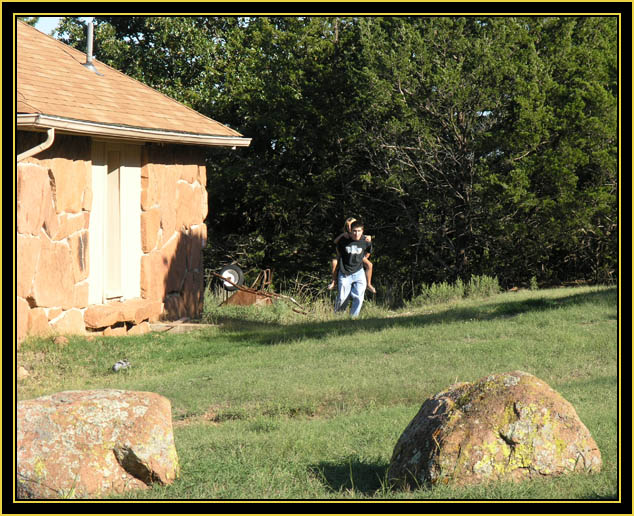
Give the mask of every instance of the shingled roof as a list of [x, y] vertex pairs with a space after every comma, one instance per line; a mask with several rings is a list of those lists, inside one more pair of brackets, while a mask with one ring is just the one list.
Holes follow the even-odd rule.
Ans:
[[227, 146], [248, 146], [251, 140], [232, 129], [199, 113], [105, 64], [92, 59], [98, 74], [85, 67], [87, 55], [18, 20], [17, 25], [17, 100], [18, 126], [31, 129], [52, 127], [69, 133], [88, 134], [140, 140]]

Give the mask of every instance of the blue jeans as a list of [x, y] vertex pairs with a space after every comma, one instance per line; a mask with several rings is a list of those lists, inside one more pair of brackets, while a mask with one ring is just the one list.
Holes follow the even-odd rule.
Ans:
[[339, 272], [338, 279], [338, 292], [337, 299], [335, 303], [335, 313], [345, 309], [350, 296], [351, 298], [351, 316], [356, 318], [359, 314], [364, 300], [364, 293], [366, 288], [367, 282], [364, 269], [362, 267], [359, 271], [347, 276]]

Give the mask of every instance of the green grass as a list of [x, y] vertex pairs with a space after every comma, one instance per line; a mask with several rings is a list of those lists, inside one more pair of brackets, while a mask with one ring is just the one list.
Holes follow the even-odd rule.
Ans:
[[[18, 362], [32, 374], [18, 383], [18, 399], [27, 399], [62, 390], [108, 388], [152, 391], [166, 396], [172, 403], [175, 439], [181, 465], [181, 477], [173, 485], [125, 495], [129, 499], [329, 499], [406, 500], [549, 499], [600, 500], [618, 498], [618, 387], [617, 290], [612, 287], [583, 287], [498, 294], [486, 299], [464, 299], [435, 305], [409, 306], [394, 312], [368, 302], [358, 320], [331, 314], [328, 302], [313, 303], [310, 317], [292, 312], [288, 306], [215, 308], [216, 302], [209, 301], [207, 314], [218, 326], [193, 333], [176, 335], [156, 333], [132, 337], [71, 338], [61, 350], [49, 340], [28, 340], [20, 349]], [[541, 378], [571, 402], [597, 442], [604, 460], [601, 473], [466, 488], [436, 487], [407, 491], [389, 490], [384, 479], [395, 442], [426, 398], [458, 381], [474, 381], [486, 375], [520, 369]], [[133, 367], [116, 374], [109, 369], [120, 358], [128, 358]]]

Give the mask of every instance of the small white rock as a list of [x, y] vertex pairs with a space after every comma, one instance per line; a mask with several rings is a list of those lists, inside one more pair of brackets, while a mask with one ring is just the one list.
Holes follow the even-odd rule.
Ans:
[[29, 376], [29, 372], [22, 366], [18, 366], [17, 371], [17, 379], [20, 380], [27, 378]]

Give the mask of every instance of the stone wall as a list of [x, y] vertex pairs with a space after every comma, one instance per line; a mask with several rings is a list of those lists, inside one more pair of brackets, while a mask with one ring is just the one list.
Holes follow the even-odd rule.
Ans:
[[[19, 163], [17, 167], [17, 234], [16, 238], [17, 256], [17, 331], [18, 343], [28, 334], [43, 335], [50, 333], [80, 333], [84, 331], [83, 312], [88, 305], [88, 274], [89, 270], [88, 233], [90, 210], [92, 201], [91, 178], [91, 147], [89, 138], [57, 135], [53, 147]], [[18, 132], [17, 154], [42, 142], [46, 138], [42, 133]]]
[[149, 144], [144, 147], [142, 159], [141, 182], [141, 234], [143, 255], [141, 262], [141, 297], [151, 300], [164, 300], [164, 317], [170, 319], [196, 316], [202, 309], [204, 282], [202, 259], [202, 249], [206, 246], [207, 230], [205, 220], [208, 208], [203, 150], [194, 147], [154, 144]]
[[[201, 149], [184, 146], [146, 144], [143, 148], [142, 163], [141, 232], [143, 256], [141, 262], [141, 297], [150, 303], [140, 308], [137, 301], [128, 307], [94, 305], [90, 307], [88, 321], [84, 318], [88, 309], [88, 281], [90, 261], [88, 254], [89, 224], [92, 201], [91, 138], [57, 134], [52, 147], [19, 163], [17, 167], [17, 264], [17, 338], [19, 343], [28, 335], [83, 333], [86, 329], [107, 334], [138, 333], [141, 328], [147, 329], [147, 322], [139, 320], [139, 314], [149, 313], [149, 320], [155, 320], [162, 311], [165, 318], [193, 317], [201, 312], [204, 283], [202, 264], [202, 250], [206, 244], [206, 226], [204, 222], [207, 212], [206, 172]], [[45, 139], [42, 133], [18, 131], [17, 154], [40, 143]], [[118, 321], [108, 323], [107, 327], [95, 327], [95, 320], [110, 321], [114, 318]]]

